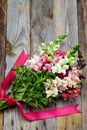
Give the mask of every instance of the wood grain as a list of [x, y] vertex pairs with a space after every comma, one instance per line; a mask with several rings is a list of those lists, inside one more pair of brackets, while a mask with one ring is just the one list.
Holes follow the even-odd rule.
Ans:
[[[68, 34], [68, 37], [65, 41], [65, 42], [61, 44], [61, 48], [65, 50], [68, 49], [72, 48], [72, 47], [78, 43], [78, 30], [77, 13], [77, 1], [75, 0], [71, 1], [73, 0], [60, 0], [62, 1], [58, 0], [54, 0], [54, 10], [53, 17], [54, 33], [54, 37], [55, 37], [62, 34]], [[58, 121], [57, 128], [59, 130], [82, 130], [81, 125], [81, 114], [75, 114], [77, 115], [72, 115], [65, 117], [61, 117], [57, 118], [57, 123]], [[71, 99], [65, 102], [63, 101], [59, 101], [58, 100], [57, 107], [71, 104], [79, 103], [79, 107], [81, 110], [81, 99], [80, 97], [76, 99]]]
[[[79, 41], [81, 44], [81, 51], [85, 59], [87, 65], [87, 62], [87, 0], [78, 0], [78, 27], [79, 37]], [[87, 115], [86, 117], [87, 113], [87, 107], [86, 109], [87, 103], [87, 66], [86, 66], [84, 70], [83, 71], [86, 78], [83, 85], [82, 90], [82, 130], [86, 130], [87, 128]]]
[[[45, 0], [41, 1], [42, 0], [32, 0], [31, 3], [30, 17], [31, 19], [31, 36], [30, 34], [31, 38], [30, 36], [31, 40], [31, 54], [38, 53], [38, 49], [39, 45], [40, 42], [44, 42], [46, 45], [49, 41], [53, 40], [53, 0], [47, 0], [49, 1]], [[57, 128], [57, 122], [55, 118], [51, 119], [49, 119], [38, 121], [32, 122], [31, 125], [31, 129], [34, 130], [56, 130]]]
[[[3, 79], [4, 79], [5, 69], [5, 38], [6, 24], [6, 9], [7, 1], [6, 0], [2, 0], [1, 2], [0, 0], [0, 85]], [[3, 120], [3, 113], [0, 112], [0, 130], [2, 130]]]
[[[23, 49], [27, 52], [31, 52], [32, 55], [37, 52], [38, 54], [38, 43], [41, 42], [45, 42], [46, 44], [51, 40], [55, 39], [55, 37], [61, 34], [68, 34], [68, 38], [62, 43], [61, 48], [65, 50], [69, 49], [78, 43], [78, 30], [79, 32], [79, 42], [81, 42], [81, 51], [82, 51], [87, 63], [87, 30], [87, 1], [85, 0], [65, 0], [42, 0], [44, 1], [38, 0], [8, 0], [7, 23], [7, 40], [8, 42], [6, 44], [7, 48], [6, 59], [7, 67], [5, 72], [5, 76], [11, 68], [15, 60], [19, 54], [22, 50]], [[87, 84], [85, 79], [84, 85], [84, 89], [82, 89], [82, 115], [80, 114], [71, 115], [66, 117], [62, 117], [31, 122], [25, 121], [18, 111], [18, 108], [13, 108], [4, 112], [4, 117], [3, 130], [86, 130], [87, 128], [87, 116], [85, 116], [87, 112], [86, 106], [87, 106], [86, 100], [87, 96], [86, 89], [87, 91]], [[2, 59], [2, 55], [5, 56], [5, 41], [1, 37], [3, 33], [5, 37], [5, 31], [1, 31], [3, 26], [1, 26], [0, 27], [0, 40], [2, 40], [2, 44], [0, 41], [0, 63], [2, 68], [0, 71], [1, 75], [0, 80], [1, 82], [4, 76], [4, 59]], [[56, 107], [58, 107], [72, 104], [79, 103], [79, 107], [81, 110], [81, 97], [80, 97], [76, 99], [71, 99], [65, 102], [66, 101], [59, 101], [56, 103]], [[3, 119], [0, 114], [0, 130], [2, 130], [2, 119]], [[3, 1], [0, 5], [2, 4], [2, 6], [0, 6], [0, 10], [4, 8], [4, 4], [5, 0], [3, 0]], [[77, 1], [78, 3], [78, 22], [77, 19]], [[5, 16], [5, 12], [3, 16], [1, 12], [0, 11], [0, 17]], [[2, 24], [3, 25], [3, 20], [0, 19], [0, 25]], [[87, 72], [87, 67], [84, 71], [84, 74], [87, 75], [86, 70]], [[53, 103], [50, 107], [54, 107]], [[30, 109], [26, 109], [26, 105], [25, 107], [25, 111]]]
[[[6, 76], [8, 72], [11, 68], [14, 62], [20, 53], [23, 49], [28, 53], [30, 52], [30, 21], [30, 12], [29, 14], [30, 9], [30, 5], [29, 0], [8, 0], [7, 4], [8, 8], [7, 13], [7, 41], [9, 42], [6, 42], [7, 52], [6, 59], [7, 67], [5, 73]], [[29, 122], [24, 120], [24, 119], [20, 114], [18, 108], [13, 108], [10, 110], [6, 110], [4, 113], [4, 117], [3, 130], [28, 130], [30, 126], [29, 127]], [[13, 56], [11, 52], [13, 52], [14, 55]], [[26, 108], [25, 106], [25, 110], [26, 112]], [[27, 110], [28, 112], [28, 109]]]
[[51, 40], [53, 40], [53, 27], [52, 29], [53, 21], [53, 1], [51, 0], [47, 0], [49, 1], [45, 0], [41, 1], [42, 0], [32, 0], [31, 3], [31, 8], [30, 12], [31, 16], [31, 52], [32, 54], [36, 52], [38, 52], [38, 46], [40, 42], [44, 42], [47, 43]]

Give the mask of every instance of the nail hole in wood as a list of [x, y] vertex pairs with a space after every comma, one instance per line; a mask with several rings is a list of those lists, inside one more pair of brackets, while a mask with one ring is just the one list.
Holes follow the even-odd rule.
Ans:
[[12, 127], [14, 124], [14, 120], [12, 118], [11, 123]]

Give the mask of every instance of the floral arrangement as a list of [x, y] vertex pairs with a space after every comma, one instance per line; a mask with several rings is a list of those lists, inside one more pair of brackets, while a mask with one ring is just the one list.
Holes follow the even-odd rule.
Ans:
[[[50, 102], [54, 102], [59, 98], [66, 100], [70, 98], [78, 97], [80, 94], [81, 86], [82, 82], [82, 78], [86, 78], [82, 75], [82, 69], [85, 65], [85, 62], [80, 51], [79, 50], [80, 45], [78, 44], [71, 49], [72, 50], [62, 51], [60, 48], [60, 43], [68, 36], [66, 35], [60, 35], [62, 36], [58, 36], [56, 40], [52, 42], [52, 41], [47, 45], [43, 44], [45, 43], [40, 43], [39, 50], [39, 54], [37, 55], [32, 55], [34, 56], [27, 60], [24, 66], [19, 66], [16, 68], [11, 69], [14, 70], [16, 73], [16, 77], [12, 84], [12, 88], [10, 92], [8, 94], [14, 99], [20, 102], [27, 103], [28, 105], [36, 107], [41, 109], [48, 105]], [[4, 100], [2, 104], [0, 104], [0, 108], [1, 110], [4, 103], [5, 105], [5, 102]]]

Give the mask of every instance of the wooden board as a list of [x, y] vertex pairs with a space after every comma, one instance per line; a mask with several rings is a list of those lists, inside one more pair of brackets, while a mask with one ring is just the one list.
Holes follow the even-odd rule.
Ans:
[[[78, 30], [79, 34], [78, 32], [79, 36], [78, 34], [79, 38], [79, 42], [81, 43], [81, 51], [85, 59], [87, 65], [87, 62], [87, 0], [78, 0], [78, 7], [77, 5], [78, 9], [78, 28], [79, 32]], [[86, 78], [84, 81], [82, 89], [82, 130], [86, 130], [87, 128], [87, 115], [86, 117], [87, 113], [87, 66], [86, 66], [84, 70], [83, 71]]]
[[[38, 46], [40, 42], [44, 42], [46, 45], [49, 41], [53, 40], [53, 0], [47, 0], [49, 1], [45, 0], [41, 1], [42, 0], [32, 0], [31, 3], [31, 13], [30, 11], [31, 17], [30, 16], [31, 20], [31, 54], [33, 54], [37, 52], [38, 54]], [[34, 130], [54, 130], [52, 129], [56, 130], [57, 128], [57, 122], [56, 118], [52, 118], [54, 119], [47, 119], [39, 121], [32, 122], [31, 125], [31, 129]]]
[[[5, 29], [6, 25], [6, 5], [7, 1], [6, 0], [0, 1], [0, 85], [3, 79], [4, 79], [5, 69], [5, 37], [6, 27]], [[2, 130], [3, 120], [3, 113], [0, 112], [0, 130]]]
[[[78, 22], [77, 19], [77, 0], [60, 0], [42, 0], [44, 1], [38, 0], [8, 0], [7, 5], [7, 38], [8, 42], [6, 44], [6, 59], [7, 67], [5, 72], [5, 76], [11, 68], [15, 60], [19, 54], [22, 50], [23, 48], [27, 53], [31, 52], [31, 54], [38, 53], [38, 43], [41, 42], [46, 42], [46, 44], [51, 40], [53, 40], [57, 35], [64, 34], [68, 34], [68, 37], [62, 45], [61, 48], [65, 50], [70, 48], [78, 43], [78, 28], [79, 30], [79, 41], [82, 42], [81, 47], [81, 51], [85, 51], [83, 53], [86, 59], [87, 49], [86, 51], [87, 45], [87, 41], [86, 32], [87, 28], [86, 24], [87, 18], [86, 4], [87, 5], [86, 1], [84, 1], [78, 0]], [[86, 80], [84, 83], [85, 89], [82, 90], [82, 102], [83, 100], [82, 108], [83, 112], [82, 115], [80, 114], [71, 115], [69, 116], [43, 120], [30, 122], [25, 120], [24, 119], [20, 114], [18, 110], [18, 108], [13, 108], [10, 110], [5, 110], [4, 115], [3, 130], [86, 130], [87, 128], [87, 117], [85, 116], [87, 112], [86, 105], [87, 107], [86, 98], [87, 95], [85, 91], [86, 89]], [[59, 101], [56, 103], [56, 107], [72, 104], [77, 103], [79, 103], [79, 107], [81, 110], [81, 97], [79, 97], [79, 98], [71, 100], [71, 99], [66, 102], [64, 101]], [[4, 67], [3, 69], [4, 60], [1, 60], [0, 65], [1, 63], [2, 70], [0, 70], [0, 73], [4, 73]], [[0, 46], [1, 47], [0, 54], [1, 56], [3, 49], [4, 55], [5, 53], [5, 46]], [[25, 111], [30, 111], [30, 109], [25, 107]], [[4, 75], [3, 74], [1, 78], [0, 76], [0, 80], [2, 80]], [[2, 116], [1, 119], [1, 124], [0, 126], [2, 126]], [[54, 107], [53, 103], [50, 107]], [[2, 8], [4, 6], [0, 6], [1, 10]], [[2, 45], [5, 45], [4, 41]], [[5, 32], [4, 30], [3, 37]], [[81, 123], [82, 121], [83, 125]]]
[[[30, 52], [30, 21], [30, 15], [29, 11], [30, 9], [30, 5], [29, 0], [8, 0], [7, 4], [8, 8], [7, 13], [7, 40], [10, 41], [6, 43], [7, 48], [7, 52], [6, 59], [7, 66], [5, 74], [6, 76], [8, 72], [11, 68], [18, 55], [20, 54], [23, 49], [28, 53]], [[30, 126], [29, 126], [30, 124], [22, 118], [20, 114], [19, 113], [18, 108], [14, 108], [10, 110], [6, 110], [4, 113], [4, 117], [3, 130], [28, 130]]]
[[31, 20], [31, 31], [30, 29], [31, 33], [31, 53], [34, 53], [38, 51], [38, 46], [40, 42], [48, 43], [49, 41], [53, 40], [53, 0], [48, 0], [48, 3], [47, 0], [42, 0], [44, 1], [38, 0], [32, 0], [31, 3], [31, 8], [30, 12], [31, 18], [30, 16]]
[[[78, 30], [77, 13], [77, 2], [76, 0], [70, 1], [72, 0], [63, 0], [59, 1], [61, 0], [55, 0], [57, 1], [54, 0], [54, 11], [53, 9], [54, 13], [53, 21], [54, 27], [54, 36], [56, 36], [62, 34], [68, 34], [68, 38], [67, 39], [61, 46], [61, 48], [65, 50], [68, 49], [72, 48], [72, 47], [78, 43]], [[74, 115], [69, 115], [71, 116], [57, 118], [57, 129], [62, 130], [82, 130], [81, 125], [81, 114], [76, 114]], [[57, 103], [57, 107], [66, 105], [78, 103], [79, 105], [80, 110], [81, 108], [81, 97], [79, 97], [75, 99], [71, 99], [66, 102], [62, 101], [61, 101]]]

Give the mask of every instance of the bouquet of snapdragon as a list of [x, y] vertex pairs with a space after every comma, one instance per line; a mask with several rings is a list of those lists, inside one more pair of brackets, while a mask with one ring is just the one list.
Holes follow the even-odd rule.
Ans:
[[[67, 37], [67, 35], [60, 35], [56, 40], [52, 42], [52, 41], [47, 45], [43, 44], [45, 43], [40, 43], [39, 49], [39, 53], [38, 55], [36, 54], [30, 59], [27, 60], [24, 66], [19, 66], [15, 68], [11, 68], [16, 72], [16, 76], [15, 79], [12, 83], [12, 88], [10, 92], [7, 94], [9, 95], [14, 99], [20, 102], [25, 103], [29, 105], [34, 107], [41, 108], [41, 109], [48, 105], [50, 102], [54, 102], [56, 101], [55, 99], [61, 98], [65, 100], [69, 99], [70, 98], [78, 97], [80, 94], [81, 86], [82, 82], [82, 78], [84, 78], [84, 76], [82, 74], [82, 69], [85, 65], [85, 63], [81, 53], [79, 50], [80, 45], [78, 44], [75, 46], [70, 50], [64, 51], [60, 49], [60, 44], [63, 40], [63, 39]], [[1, 101], [0, 104], [0, 108], [1, 110], [6, 107], [6, 105], [5, 101]]]

